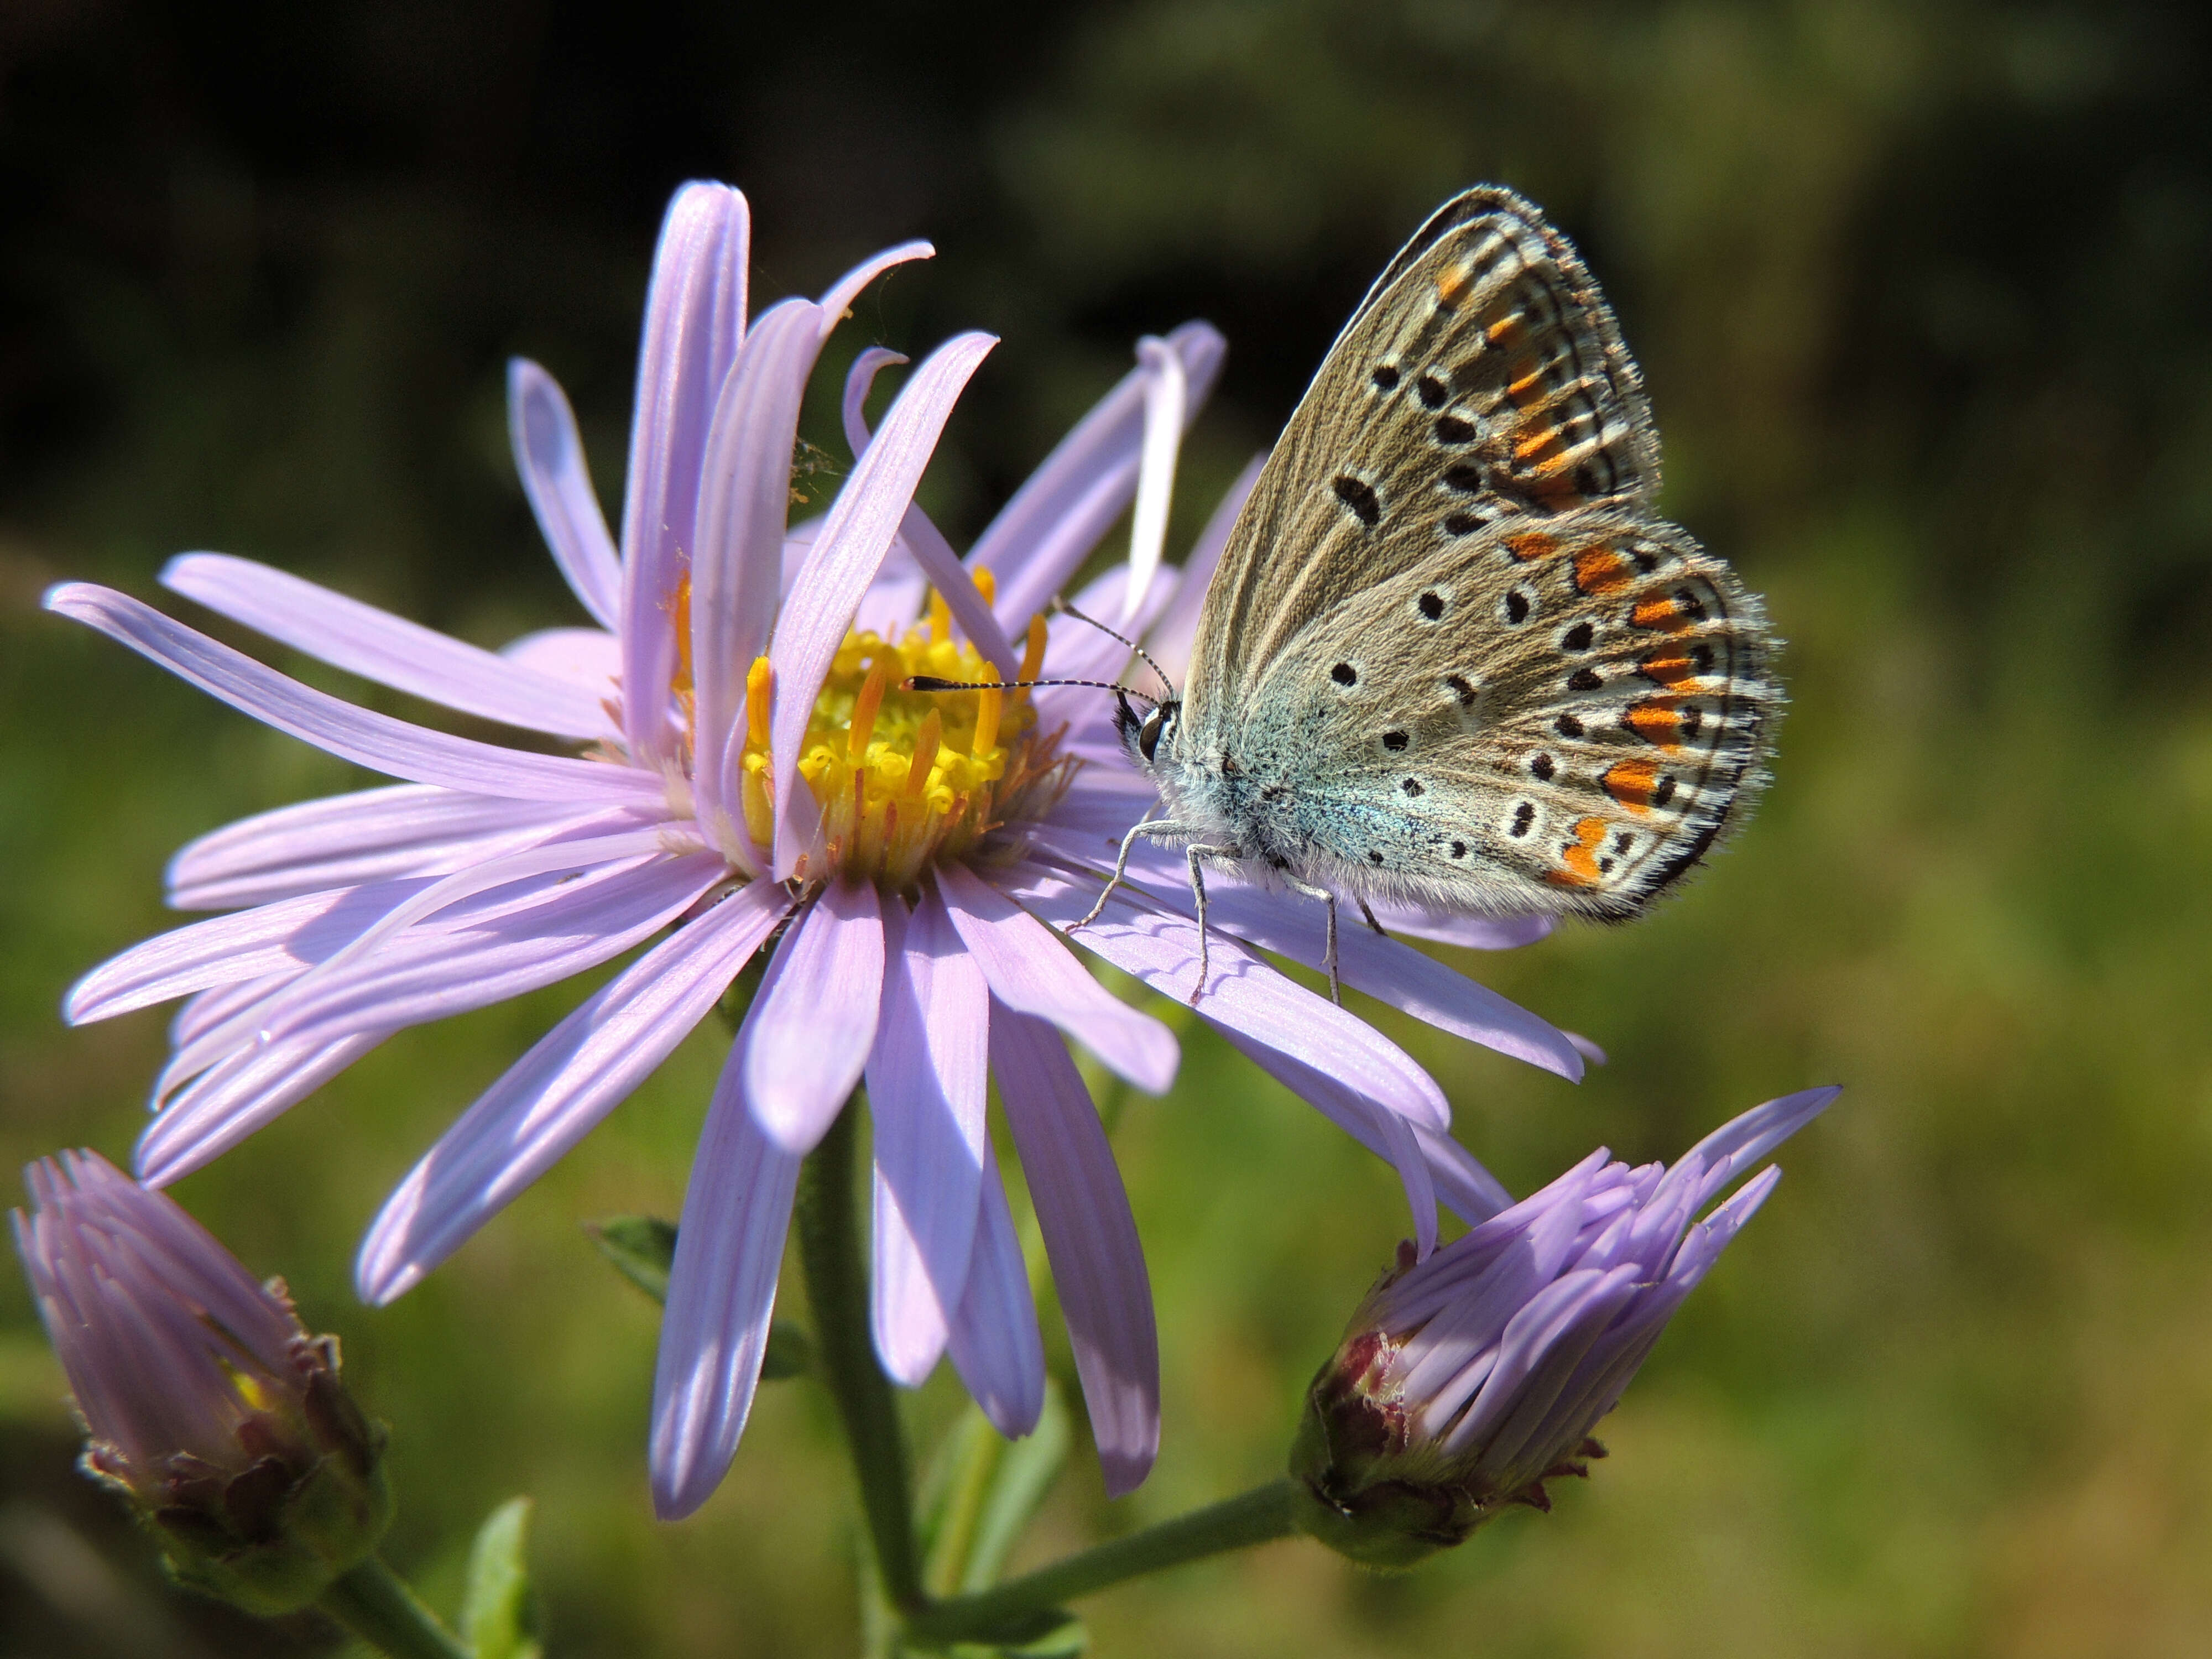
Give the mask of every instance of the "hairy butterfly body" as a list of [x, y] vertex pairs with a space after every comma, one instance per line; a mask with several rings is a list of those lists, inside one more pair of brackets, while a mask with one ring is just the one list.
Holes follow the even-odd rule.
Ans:
[[1222, 862], [1330, 902], [1339, 894], [1483, 914], [1558, 913], [1626, 920], [1677, 881], [1739, 817], [1759, 787], [1778, 693], [1762, 608], [1725, 564], [1654, 513], [1660, 451], [1637, 370], [1585, 266], [1531, 204], [1502, 188], [1476, 187], [1440, 208], [1382, 274], [1341, 332], [1257, 480], [1205, 595], [1186, 690], [1140, 718], [1123, 702], [1118, 720], [1125, 749], [1159, 788], [1163, 811], [1129, 835], [1185, 847], [1203, 912], [1203, 864]]

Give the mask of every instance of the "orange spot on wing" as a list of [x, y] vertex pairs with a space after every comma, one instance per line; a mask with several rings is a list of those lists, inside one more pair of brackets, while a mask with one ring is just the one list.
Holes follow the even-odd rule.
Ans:
[[[1524, 435], [1519, 437], [1515, 445], [1516, 459], [1525, 461], [1532, 459], [1546, 449], [1561, 447], [1565, 434], [1558, 424], [1547, 424], [1539, 427], [1530, 422], [1523, 424]], [[1563, 450], [1553, 465], [1564, 461], [1565, 454]]]
[[1455, 269], [1446, 272], [1437, 283], [1438, 303], [1447, 308], [1455, 307], [1466, 295], [1469, 285], [1468, 275], [1463, 270]]
[[1648, 758], [1620, 761], [1608, 769], [1600, 781], [1607, 793], [1627, 810], [1638, 815], [1648, 815], [1661, 769], [1657, 762]]
[[1663, 595], [1658, 598], [1640, 599], [1633, 606], [1631, 621], [1638, 629], [1677, 631], [1689, 625], [1689, 620], [1673, 595]]
[[1678, 647], [1670, 647], [1651, 653], [1638, 660], [1638, 672], [1654, 682], [1672, 690], [1702, 676], [1702, 671], [1691, 656]]
[[1516, 313], [1504, 318], [1488, 326], [1486, 331], [1487, 339], [1493, 345], [1503, 346], [1520, 331], [1521, 320]]
[[1625, 722], [1638, 736], [1670, 753], [1678, 751], [1682, 746], [1684, 732], [1679, 698], [1662, 696], [1650, 698], [1632, 704], [1625, 713]]
[[1542, 367], [1534, 356], [1525, 356], [1516, 361], [1509, 371], [1512, 378], [1509, 380], [1505, 392], [1506, 399], [1516, 408], [1522, 407], [1530, 396], [1530, 389], [1535, 386], [1542, 376]]
[[1583, 549], [1574, 556], [1574, 580], [1577, 589], [1586, 594], [1609, 594], [1628, 585], [1632, 578], [1632, 568], [1612, 546], [1599, 544]]
[[1504, 537], [1504, 543], [1510, 555], [1518, 562], [1533, 562], [1550, 557], [1559, 550], [1559, 545], [1555, 538], [1539, 532], [1523, 532]]
[[1555, 884], [1579, 887], [1596, 886], [1601, 878], [1595, 849], [1601, 844], [1608, 827], [1602, 818], [1583, 817], [1573, 825], [1574, 842], [1565, 848], [1561, 854], [1564, 868], [1547, 871], [1547, 878]]

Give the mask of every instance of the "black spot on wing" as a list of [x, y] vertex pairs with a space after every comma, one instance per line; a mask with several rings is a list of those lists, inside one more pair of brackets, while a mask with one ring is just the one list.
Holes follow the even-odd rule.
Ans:
[[1350, 475], [1339, 475], [1333, 481], [1333, 488], [1338, 498], [1365, 526], [1372, 527], [1378, 523], [1381, 513], [1379, 496], [1372, 485]]

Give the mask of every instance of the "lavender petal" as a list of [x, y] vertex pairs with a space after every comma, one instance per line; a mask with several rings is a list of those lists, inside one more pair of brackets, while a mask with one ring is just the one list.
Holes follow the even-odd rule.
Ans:
[[772, 726], [773, 797], [779, 805], [775, 873], [788, 878], [805, 849], [793, 800], [800, 749], [815, 699], [858, 603], [880, 565], [956, 399], [995, 338], [974, 333], [957, 337], [941, 346], [915, 371], [843, 489], [808, 555], [799, 582], [784, 606], [769, 654], [775, 669], [775, 710]]
[[884, 913], [889, 957], [883, 979], [882, 1013], [866, 1072], [874, 1136], [872, 1323], [876, 1348], [889, 1376], [907, 1387], [920, 1386], [941, 1356], [968, 1285], [988, 1144], [985, 1124], [988, 1070], [989, 990], [936, 895], [926, 892], [910, 919], [898, 922], [896, 902]]
[[828, 885], [794, 921], [776, 951], [736, 1042], [744, 1057], [742, 1078], [750, 1109], [764, 1135], [787, 1152], [803, 1156], [820, 1139], [860, 1079], [877, 1031], [884, 976], [885, 934], [876, 888], [872, 884], [836, 882]]
[[707, 460], [698, 503], [697, 542], [692, 551], [691, 651], [696, 690], [696, 788], [701, 820], [714, 827], [719, 843], [732, 848], [743, 832], [738, 802], [743, 738], [738, 732], [748, 669], [767, 647], [779, 599], [781, 550], [790, 498], [791, 459], [803, 393], [822, 340], [818, 311], [810, 301], [784, 300], [757, 319], [721, 390], [706, 438]]
[[665, 787], [659, 775], [627, 767], [528, 753], [447, 735], [356, 708], [292, 680], [122, 594], [88, 583], [67, 583], [48, 590], [46, 608], [92, 626], [251, 716], [344, 759], [391, 775], [478, 794], [580, 804], [663, 807]]
[[[1241, 1036], [1356, 1091], [1364, 1098], [1436, 1131], [1449, 1130], [1449, 1109], [1436, 1083], [1401, 1050], [1363, 1021], [1291, 981], [1243, 951], [1231, 937], [1217, 934], [1211, 942], [1211, 971], [1194, 1011], [1218, 1029]], [[1197, 932], [1193, 923], [1116, 893], [1100, 916], [1075, 936], [1079, 944], [1163, 994], [1189, 1005], [1199, 988]], [[1063, 932], [1090, 910], [1091, 896], [1065, 876], [1035, 865], [1016, 866], [1000, 878], [1000, 887], [1030, 911]]]
[[991, 1012], [991, 1050], [1007, 1117], [1026, 1176], [1067, 1328], [1109, 1497], [1123, 1496], [1143, 1481], [1158, 1453], [1159, 1419], [1158, 1358], [1149, 1278], [1126, 1192], [1091, 1099], [1058, 1035], [1049, 1024], [1000, 1005]]
[[[1564, 1033], [1495, 992], [1409, 946], [1349, 922], [1338, 929], [1339, 971], [1343, 981], [1434, 1026], [1576, 1082], [1583, 1077], [1583, 1058]], [[1209, 883], [1210, 915], [1214, 923], [1259, 947], [1311, 965], [1322, 962], [1326, 946], [1324, 909], [1318, 902], [1297, 895], [1264, 894], [1233, 883]], [[1154, 897], [1181, 912], [1191, 908], [1188, 886], [1176, 892], [1154, 890]]]
[[170, 560], [159, 578], [170, 590], [318, 659], [375, 682], [461, 712], [521, 728], [582, 741], [597, 738], [607, 724], [597, 700], [574, 685], [266, 565], [223, 554], [183, 554]]
[[398, 905], [426, 888], [428, 881], [417, 878], [316, 893], [187, 925], [143, 941], [91, 970], [70, 988], [63, 1002], [64, 1017], [71, 1025], [95, 1022], [217, 986], [295, 973], [324, 960]]
[[1023, 1437], [1035, 1429], [1043, 1405], [1045, 1368], [1041, 1334], [1025, 1264], [995, 1162], [988, 1162], [981, 1180], [981, 1205], [967, 1285], [951, 1324], [950, 1356], [967, 1389], [994, 1427], [1007, 1438]]
[[234, 822], [190, 842], [173, 856], [167, 872], [168, 902], [184, 909], [231, 908], [277, 901], [337, 888], [416, 876], [440, 874], [592, 821], [604, 808], [568, 801], [520, 801], [421, 785], [399, 785], [307, 801]]
[[1091, 1049], [1109, 1068], [1149, 1093], [1162, 1094], [1171, 1085], [1179, 1060], [1179, 1046], [1163, 1024], [1121, 1001], [1084, 969], [1070, 950], [1037, 920], [963, 866], [948, 866], [939, 870], [938, 881], [952, 922], [1000, 1003], [1049, 1021]]
[[670, 1277], [654, 1381], [650, 1450], [653, 1499], [658, 1517], [678, 1520], [697, 1510], [729, 1468], [749, 1413], [769, 1333], [778, 1279], [800, 1161], [760, 1134], [744, 1103], [734, 1048], [721, 1073], [691, 1168]]
[[176, 1096], [143, 1132], [134, 1157], [139, 1177], [149, 1186], [163, 1186], [197, 1170], [237, 1145], [373, 1049], [388, 1035], [380, 1031], [354, 1032], [329, 1043], [284, 1042], [243, 1047]]
[[618, 629], [623, 579], [618, 557], [587, 469], [573, 411], [558, 382], [537, 363], [518, 356], [508, 364], [508, 416], [510, 441], [518, 474], [545, 540], [571, 590], [590, 614], [606, 629]]
[[624, 588], [619, 621], [623, 638], [624, 731], [629, 752], [644, 767], [655, 769], [673, 755], [670, 696], [677, 659], [671, 617], [676, 589], [695, 534], [705, 440], [715, 399], [738, 349], [744, 323], [749, 217], [744, 197], [726, 186], [694, 182], [677, 191], [664, 219], [646, 307], [623, 518]]
[[537, 902], [480, 927], [410, 929], [336, 971], [326, 968], [301, 979], [264, 1012], [264, 1040], [332, 1040], [352, 1030], [397, 1030], [492, 1005], [573, 976], [613, 958], [674, 922], [726, 872], [719, 855], [700, 854], [631, 866], [615, 866], [553, 885]]
[[[1139, 467], [1146, 373], [1140, 368], [1131, 371], [1071, 430], [978, 539], [969, 556], [970, 568], [992, 570], [998, 581], [995, 610], [1004, 624], [1016, 625], [1042, 608], [1066, 584], [1133, 498]], [[1182, 360], [1187, 382], [1186, 418], [1195, 415], [1217, 377], [1226, 344], [1212, 325], [1193, 321], [1173, 331], [1166, 339]]]
[[365, 1238], [356, 1265], [356, 1282], [364, 1300], [382, 1304], [409, 1289], [562, 1156], [644, 1079], [708, 1012], [736, 973], [788, 908], [789, 897], [779, 884], [757, 880], [676, 932], [554, 1028], [463, 1115], [394, 1192]]

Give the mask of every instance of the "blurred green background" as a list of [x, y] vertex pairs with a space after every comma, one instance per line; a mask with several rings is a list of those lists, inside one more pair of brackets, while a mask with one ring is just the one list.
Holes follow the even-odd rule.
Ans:
[[[1187, 454], [1176, 536], [1276, 428], [1371, 273], [1437, 200], [1485, 178], [1532, 194], [1583, 246], [1645, 368], [1670, 461], [1666, 507], [1770, 598], [1794, 700], [1761, 813], [1705, 877], [1648, 921], [1460, 964], [1613, 1054], [1579, 1090], [1373, 1011], [1447, 1085], [1463, 1139], [1520, 1191], [1590, 1149], [1665, 1158], [1739, 1109], [1816, 1081], [1848, 1085], [1843, 1103], [1787, 1151], [1782, 1189], [1679, 1321], [1614, 1418], [1595, 1476], [1404, 1577], [1371, 1577], [1296, 1542], [1101, 1596], [1085, 1608], [1103, 1654], [2179, 1655], [2212, 1651], [2212, 103], [2203, 15], [2143, 3], [1460, 4], [1429, 0], [626, 9], [560, 3], [240, 5], [18, 0], [0, 24], [0, 1165], [84, 1142], [125, 1158], [164, 1041], [160, 1012], [70, 1033], [55, 1007], [74, 975], [155, 928], [167, 853], [232, 817], [361, 781], [34, 608], [49, 580], [93, 576], [148, 597], [165, 556], [204, 546], [272, 561], [485, 644], [576, 617], [537, 539], [506, 456], [501, 365], [515, 351], [545, 362], [574, 397], [608, 502], [617, 501], [645, 261], [667, 191], [689, 175], [738, 182], [756, 208], [756, 296], [815, 289], [866, 249], [923, 234], [941, 252], [876, 290], [839, 343], [921, 348], [964, 325], [1005, 337], [953, 422], [925, 499], [963, 543], [1150, 332], [1205, 315], [1230, 336], [1227, 374]], [[767, 1388], [728, 1483], [695, 1522], [653, 1524], [642, 1477], [655, 1311], [593, 1258], [580, 1218], [676, 1206], [717, 1056], [706, 1034], [423, 1289], [377, 1313], [351, 1297], [350, 1250], [386, 1190], [461, 1107], [578, 996], [574, 987], [401, 1037], [179, 1192], [258, 1272], [283, 1272], [394, 1437], [397, 1563], [447, 1596], [473, 1522], [516, 1491], [539, 1500], [536, 1555], [557, 1657], [852, 1653], [854, 1514], [830, 1419], [809, 1383]], [[1158, 1289], [1166, 1383], [1164, 1455], [1146, 1488], [1110, 1506], [1079, 1457], [1029, 1547], [1036, 1559], [1272, 1475], [1305, 1381], [1404, 1225], [1394, 1178], [1219, 1044], [1194, 1035], [1174, 1093], [1127, 1104], [1116, 1138]], [[140, 1543], [70, 1468], [74, 1439], [20, 1279], [0, 1270], [0, 1653], [309, 1655], [336, 1644], [327, 1626], [252, 1627], [163, 1591]], [[924, 1431], [957, 1403], [943, 1376], [915, 1403]], [[808, 430], [842, 456], [825, 402]]]

